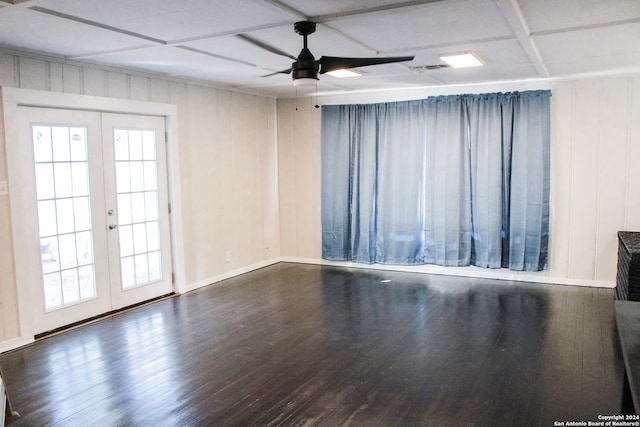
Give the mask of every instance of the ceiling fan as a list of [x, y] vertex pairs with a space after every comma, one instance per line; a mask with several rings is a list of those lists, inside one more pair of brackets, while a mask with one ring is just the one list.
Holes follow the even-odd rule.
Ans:
[[301, 21], [294, 24], [294, 31], [303, 37], [303, 48], [297, 58], [245, 34], [238, 34], [239, 37], [255, 45], [275, 54], [287, 57], [294, 60], [290, 68], [262, 76], [266, 77], [278, 74], [292, 74], [293, 81], [296, 86], [308, 83], [314, 83], [319, 79], [319, 75], [332, 71], [374, 65], [408, 61], [413, 60], [415, 56], [354, 58], [344, 57], [322, 56], [320, 59], [316, 60], [308, 48], [307, 43], [307, 37], [316, 31], [316, 23], [308, 21]]

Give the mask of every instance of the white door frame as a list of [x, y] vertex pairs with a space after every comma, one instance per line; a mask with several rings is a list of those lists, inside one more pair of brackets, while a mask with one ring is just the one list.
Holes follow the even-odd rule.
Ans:
[[175, 274], [174, 290], [178, 293], [186, 291], [184, 267], [184, 249], [182, 223], [182, 206], [180, 184], [177, 105], [91, 96], [58, 93], [16, 88], [2, 87], [2, 101], [5, 131], [8, 184], [10, 199], [14, 262], [19, 314], [20, 337], [12, 342], [12, 347], [17, 347], [34, 341], [33, 311], [31, 290], [34, 286], [27, 286], [33, 270], [28, 262], [29, 245], [24, 237], [26, 224], [24, 219], [18, 213], [18, 207], [23, 208], [33, 203], [21, 190], [21, 183], [26, 172], [17, 145], [20, 133], [18, 114], [19, 107], [34, 107], [75, 110], [84, 110], [123, 114], [137, 114], [164, 117], [168, 141], [167, 149], [168, 185], [169, 198], [172, 208], [170, 220], [172, 261]]

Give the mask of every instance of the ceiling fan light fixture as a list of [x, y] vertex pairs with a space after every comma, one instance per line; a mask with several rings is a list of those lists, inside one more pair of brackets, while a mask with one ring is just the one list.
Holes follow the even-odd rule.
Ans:
[[472, 52], [464, 52], [464, 53], [441, 55], [440, 59], [448, 64], [454, 68], [464, 68], [471, 67], [480, 66], [484, 65], [483, 61], [479, 58]]
[[293, 81], [293, 83], [295, 87], [304, 88], [315, 88], [317, 85], [318, 79], [312, 78], [298, 78]]
[[363, 74], [347, 69], [341, 69], [337, 70], [331, 71], [325, 73], [334, 77], [341, 78], [358, 77], [362, 75]]

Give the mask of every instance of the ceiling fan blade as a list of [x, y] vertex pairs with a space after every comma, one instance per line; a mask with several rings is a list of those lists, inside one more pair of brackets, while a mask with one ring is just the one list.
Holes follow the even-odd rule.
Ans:
[[337, 57], [323, 56], [318, 61], [320, 64], [320, 73], [323, 74], [327, 72], [343, 69], [353, 68], [365, 66], [382, 64], [400, 62], [413, 60], [415, 56], [389, 57], [354, 58], [342, 57]]
[[279, 74], [289, 74], [292, 72], [292, 68], [288, 68], [288, 69], [278, 71], [268, 74], [261, 76], [262, 77], [268, 77]]
[[245, 34], [236, 34], [236, 36], [248, 42], [268, 51], [275, 54], [286, 57], [295, 60], [297, 59], [293, 56], [288, 54], [289, 53], [284, 52], [273, 46], [269, 45], [254, 38]]

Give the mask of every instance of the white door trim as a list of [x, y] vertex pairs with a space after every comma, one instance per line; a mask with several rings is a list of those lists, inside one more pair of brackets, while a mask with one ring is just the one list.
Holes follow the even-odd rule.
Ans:
[[15, 347], [27, 344], [33, 341], [34, 333], [31, 287], [25, 285], [30, 265], [24, 261], [28, 259], [29, 248], [20, 231], [24, 229], [23, 219], [18, 215], [18, 206], [27, 206], [33, 201], [28, 201], [21, 190], [22, 172], [19, 166], [20, 158], [20, 151], [16, 145], [19, 140], [19, 125], [18, 121], [19, 107], [35, 107], [94, 111], [124, 114], [137, 114], [164, 117], [168, 139], [167, 154], [169, 200], [172, 207], [170, 222], [171, 229], [173, 270], [175, 274], [174, 288], [177, 293], [184, 292], [186, 288], [184, 268], [184, 253], [182, 211], [182, 204], [180, 186], [180, 174], [177, 105], [169, 104], [50, 92], [16, 88], [2, 87], [2, 101], [6, 147], [7, 171], [11, 213], [13, 252], [15, 263], [15, 273], [19, 315], [20, 337], [13, 342]]

